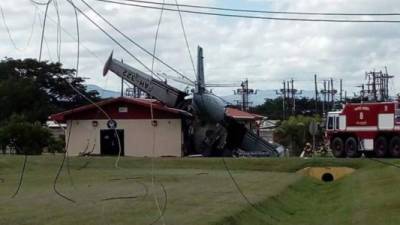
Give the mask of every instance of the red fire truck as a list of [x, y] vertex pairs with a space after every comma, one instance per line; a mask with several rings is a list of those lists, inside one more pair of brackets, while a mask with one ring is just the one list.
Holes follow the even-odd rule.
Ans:
[[326, 131], [325, 136], [334, 156], [341, 158], [347, 157], [354, 158], [359, 157], [363, 154], [367, 157], [400, 157], [400, 111], [398, 102], [375, 102], [373, 103], [353, 103], [345, 104], [344, 108], [340, 111], [328, 113], [326, 123]]

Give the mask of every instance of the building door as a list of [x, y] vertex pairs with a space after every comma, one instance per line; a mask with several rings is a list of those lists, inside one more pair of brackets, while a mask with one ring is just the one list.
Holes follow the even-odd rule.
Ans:
[[110, 155], [115, 156], [119, 154], [119, 148], [121, 145], [121, 156], [124, 156], [124, 130], [120, 130], [109, 129], [105, 130], [101, 130], [100, 133], [100, 147], [101, 155]]

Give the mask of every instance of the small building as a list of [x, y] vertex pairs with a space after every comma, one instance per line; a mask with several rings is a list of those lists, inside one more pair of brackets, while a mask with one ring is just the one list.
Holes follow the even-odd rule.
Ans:
[[260, 126], [260, 136], [266, 140], [270, 142], [274, 142], [274, 133], [276, 128], [277, 128], [279, 120], [267, 120], [267, 119], [263, 121]]
[[230, 107], [229, 106], [226, 110], [226, 115], [229, 117], [233, 118], [238, 121], [246, 125], [246, 127], [254, 132], [258, 133], [260, 123], [264, 120], [265, 117], [264, 116], [248, 112], [242, 111], [238, 109]]
[[47, 121], [46, 122], [46, 126], [49, 130], [53, 137], [58, 138], [65, 138], [65, 130], [67, 127], [68, 126], [64, 123], [57, 123], [54, 121], [49, 121], [51, 120]]
[[56, 114], [50, 116], [50, 119], [60, 123], [66, 123], [67, 127], [65, 136], [68, 154], [73, 156], [93, 154], [94, 155], [117, 155], [121, 152], [121, 156], [149, 157], [154, 156], [158, 157], [169, 156], [178, 157], [182, 156], [183, 141], [182, 128], [182, 119], [191, 115], [185, 111], [166, 107], [156, 100], [144, 99], [139, 99], [120, 97], [84, 106], [71, 110]]

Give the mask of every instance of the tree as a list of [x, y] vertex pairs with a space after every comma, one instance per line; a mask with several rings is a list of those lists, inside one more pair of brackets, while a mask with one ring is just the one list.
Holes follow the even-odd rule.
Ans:
[[[299, 115], [301, 116], [293, 116], [288, 119], [284, 121], [278, 126], [274, 132], [274, 137], [275, 141], [290, 149], [291, 151], [291, 155], [296, 155], [296, 156], [300, 155], [302, 150], [304, 146], [307, 142], [312, 143], [312, 137], [309, 132], [309, 126], [312, 121], [321, 122], [320, 117], [310, 117]], [[316, 138], [318, 142], [322, 141], [322, 131], [320, 131]]]
[[[267, 116], [269, 119], [278, 120], [283, 120], [283, 101], [281, 97], [273, 99], [266, 99], [264, 104], [254, 107], [251, 111], [255, 113]], [[307, 116], [320, 115], [322, 108], [322, 103], [319, 101], [317, 105], [318, 109], [316, 112], [315, 107], [315, 100], [308, 98], [301, 98], [296, 100], [296, 106], [295, 115], [302, 115]], [[292, 112], [290, 108], [286, 104], [286, 116], [289, 116]], [[288, 104], [288, 102], [285, 103]]]
[[41, 154], [44, 147], [48, 146], [51, 135], [47, 129], [42, 127], [40, 123], [37, 122], [33, 123], [27, 122], [24, 116], [13, 114], [7, 122], [3, 122], [3, 126], [0, 127], [0, 146], [7, 146], [15, 148], [17, 154], [27, 154], [34, 155]]
[[34, 59], [26, 59], [22, 60], [18, 59], [7, 58], [4, 60], [0, 61], [0, 104], [5, 110], [0, 111], [0, 121], [7, 119], [14, 113], [23, 114], [27, 120], [32, 122], [37, 121], [44, 122], [50, 114], [87, 104], [87, 101], [70, 86], [70, 84], [78, 91], [94, 101], [100, 100], [97, 91], [88, 92], [83, 84], [84, 80], [79, 77], [75, 77], [75, 70], [71, 69], [64, 69], [60, 63], [40, 62]]
[[63, 142], [52, 138], [48, 130], [42, 127], [50, 114], [62, 111], [83, 105], [88, 103], [86, 99], [81, 94], [86, 96], [93, 101], [98, 101], [99, 97], [96, 91], [88, 92], [83, 84], [84, 80], [79, 77], [75, 77], [75, 70], [62, 68], [62, 64], [58, 63], [40, 62], [34, 59], [17, 59], [7, 58], [0, 61], [0, 147], [3, 151], [7, 145], [16, 149], [17, 154], [40, 154], [44, 147], [49, 147], [49, 151], [62, 151]]

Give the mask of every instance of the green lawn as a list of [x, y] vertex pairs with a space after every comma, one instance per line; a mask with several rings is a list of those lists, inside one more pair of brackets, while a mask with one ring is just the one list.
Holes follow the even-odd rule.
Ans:
[[[346, 224], [400, 224], [400, 186], [399, 169], [368, 160], [302, 159], [225, 159], [235, 179], [245, 195], [258, 209], [251, 208], [238, 191], [229, 176], [221, 159], [185, 159], [155, 159], [154, 164], [154, 193], [158, 198], [161, 211], [166, 203], [164, 219], [154, 224], [182, 225], [191, 224], [199, 225], [204, 224]], [[0, 156], [0, 179], [0, 225], [13, 225], [71, 224], [78, 225], [150, 224], [159, 217], [159, 211], [154, 199], [150, 159], [122, 158], [118, 169], [114, 167], [115, 158], [70, 158], [70, 177], [66, 168], [62, 171], [57, 187], [60, 192], [75, 201], [75, 203], [63, 199], [53, 191], [53, 183], [58, 167], [62, 161], [62, 156], [41, 156], [29, 157], [25, 175], [20, 192], [15, 198], [11, 198], [17, 186], [24, 157]], [[319, 166], [349, 166], [357, 169], [355, 173], [339, 181], [328, 184], [295, 174], [298, 169], [312, 165]], [[167, 195], [166, 202], [163, 186]], [[112, 199], [120, 197], [125, 199]]]

